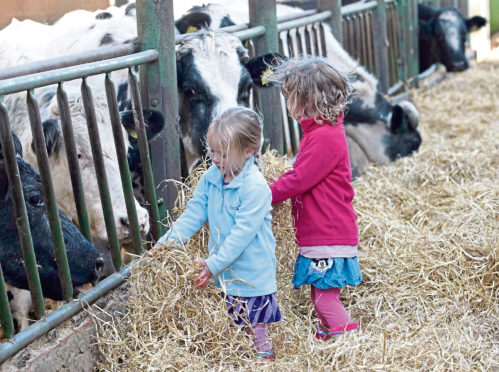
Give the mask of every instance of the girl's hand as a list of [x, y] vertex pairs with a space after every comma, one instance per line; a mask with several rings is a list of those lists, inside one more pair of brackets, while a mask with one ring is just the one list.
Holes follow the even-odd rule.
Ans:
[[212, 276], [212, 274], [208, 268], [204, 260], [195, 260], [195, 263], [203, 267], [203, 268], [200, 274], [195, 278], [194, 279], [195, 286], [198, 288], [205, 288], [209, 282], [209, 280]]
[[149, 255], [153, 257], [157, 255], [158, 254], [158, 250], [163, 246], [164, 246], [164, 244], [156, 243], [153, 247], [149, 252]]

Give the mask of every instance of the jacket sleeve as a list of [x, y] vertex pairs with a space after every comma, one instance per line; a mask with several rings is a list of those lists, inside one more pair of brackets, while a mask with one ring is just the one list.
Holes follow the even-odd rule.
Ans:
[[338, 141], [332, 140], [330, 136], [326, 133], [314, 133], [314, 135], [307, 139], [308, 143], [304, 147], [299, 155], [299, 163], [293, 165], [293, 169], [289, 170], [270, 186], [272, 193], [272, 205], [304, 193], [313, 187], [327, 176], [338, 164], [340, 160], [340, 152], [344, 151], [344, 147]]
[[194, 235], [203, 225], [207, 219], [207, 206], [208, 202], [207, 181], [203, 175], [195, 189], [192, 197], [189, 201], [186, 208], [182, 214], [174, 223], [170, 230], [165, 233], [158, 241], [157, 243], [162, 244], [177, 241], [177, 245], [184, 243]]
[[244, 251], [252, 241], [260, 229], [265, 218], [271, 209], [271, 194], [268, 189], [267, 185], [260, 184], [252, 186], [250, 191], [245, 195], [237, 212], [235, 218], [235, 223], [229, 234], [216, 254], [209, 257], [206, 261], [207, 266], [213, 275], [217, 275], [231, 265]]

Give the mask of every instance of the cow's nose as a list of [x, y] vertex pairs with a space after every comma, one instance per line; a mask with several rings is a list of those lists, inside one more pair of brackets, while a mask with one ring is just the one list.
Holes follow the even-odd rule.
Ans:
[[95, 272], [97, 276], [98, 278], [104, 267], [104, 259], [100, 256], [98, 256], [96, 260], [95, 267]]
[[129, 220], [127, 216], [123, 216], [125, 217], [121, 217], [120, 220], [121, 224], [125, 227], [129, 227]]
[[466, 70], [468, 67], [467, 63], [464, 61], [459, 61], [461, 62], [457, 62], [453, 63], [452, 67], [453, 71], [459, 72], [462, 71]]

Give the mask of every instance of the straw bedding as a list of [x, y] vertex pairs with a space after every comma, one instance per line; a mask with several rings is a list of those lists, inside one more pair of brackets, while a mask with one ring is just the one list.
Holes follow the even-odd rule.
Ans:
[[[307, 370], [453, 370], [491, 370], [499, 368], [498, 276], [499, 112], [495, 97], [499, 89], [499, 62], [481, 63], [467, 72], [450, 76], [439, 86], [413, 93], [416, 106], [420, 109], [423, 144], [419, 153], [386, 166], [369, 168], [367, 174], [355, 181], [355, 207], [358, 217], [360, 244], [359, 259], [364, 279], [360, 286], [342, 291], [342, 299], [352, 318], [361, 324], [360, 332], [343, 336], [334, 344], [315, 340], [312, 322], [314, 316], [307, 289], [293, 290], [290, 280], [297, 250], [291, 223], [289, 203], [281, 205], [273, 210], [274, 232], [277, 240], [278, 294], [283, 320], [269, 328], [277, 358], [273, 361], [257, 360], [253, 355], [251, 341], [244, 331], [229, 324], [225, 309], [216, 289], [200, 290], [193, 287], [192, 278], [200, 271], [193, 259], [207, 257], [207, 231], [203, 230], [184, 247], [175, 250], [166, 248], [159, 251], [155, 259], [143, 258], [135, 266], [130, 282], [130, 299], [127, 313], [110, 321], [99, 321], [98, 346], [101, 352], [100, 370], [212, 370], [265, 369], [290, 371]], [[286, 160], [270, 153], [262, 156], [262, 166], [267, 180], [274, 179], [288, 167]], [[180, 198], [188, 198], [199, 173], [179, 193]]]

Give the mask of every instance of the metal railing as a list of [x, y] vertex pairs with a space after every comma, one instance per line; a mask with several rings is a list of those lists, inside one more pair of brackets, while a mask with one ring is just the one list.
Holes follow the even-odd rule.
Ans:
[[[122, 126], [119, 115], [116, 91], [110, 73], [117, 70], [128, 69], [128, 78], [133, 108], [138, 119], [135, 127], [138, 137], [139, 151], [144, 173], [149, 175], [146, 179], [146, 198], [151, 218], [151, 230], [159, 235], [162, 231], [157, 205], [147, 142], [138, 84], [138, 79], [133, 67], [154, 62], [158, 60], [158, 53], [155, 49], [122, 56], [23, 76], [0, 81], [0, 96], [27, 91], [27, 106], [43, 188], [54, 246], [59, 276], [62, 286], [64, 299], [68, 302], [73, 300], [72, 285], [60, 223], [38, 104], [34, 90], [47, 85], [58, 84], [57, 94], [65, 145], [80, 228], [85, 237], [91, 242], [90, 231], [69, 108], [68, 98], [64, 88], [64, 82], [81, 78], [81, 90], [89, 136], [106, 228], [114, 266], [118, 271], [121, 267], [121, 250], [117, 235], [110, 195], [106, 175], [91, 87], [86, 78], [104, 73], [104, 83], [112, 128], [131, 233], [136, 255], [142, 253], [142, 240], [135, 207], [135, 200], [131, 183]], [[45, 312], [43, 298], [21, 184], [17, 180], [18, 171], [7, 108], [4, 103], [0, 103], [0, 132], [9, 181], [9, 186], [12, 192], [16, 219], [20, 222], [18, 228], [29, 285], [35, 307], [36, 318], [41, 319]], [[1, 320], [4, 336], [9, 337], [13, 334], [11, 313], [5, 309], [6, 295], [2, 276], [0, 276], [0, 292]], [[26, 341], [33, 339], [22, 332], [13, 338], [11, 342], [0, 345], [0, 362], [24, 345]], [[68, 318], [57, 314], [71, 314], [61, 309], [56, 312], [53, 320], [45, 323], [53, 325]], [[46, 62], [42, 61], [38, 66], [35, 62], [28, 67], [34, 70], [43, 70]], [[108, 280], [105, 284], [99, 283], [92, 293], [101, 293], [103, 286], [109, 286]], [[111, 56], [124, 50], [120, 47], [109, 51]], [[36, 329], [49, 329], [36, 323]], [[71, 304], [71, 310], [82, 306]], [[66, 60], [60, 59], [61, 65], [67, 64]], [[122, 278], [123, 272], [114, 277]], [[78, 57], [67, 58], [73, 60]]]
[[[0, 96], [26, 90], [30, 124], [37, 139], [35, 144], [48, 210], [52, 235], [57, 252], [57, 262], [66, 301], [72, 301], [72, 287], [50, 174], [37, 102], [34, 90], [45, 85], [58, 84], [57, 96], [79, 224], [82, 234], [91, 241], [91, 236], [72, 128], [67, 96], [64, 87], [68, 80], [82, 79], [81, 90], [87, 116], [92, 151], [99, 184], [99, 190], [114, 267], [121, 270], [98, 284], [78, 300], [68, 303], [0, 346], [0, 363], [33, 340], [68, 318], [83, 307], [83, 303], [90, 303], [125, 280], [130, 275], [127, 267], [121, 268], [120, 251], [103, 163], [92, 98], [92, 88], [86, 78], [104, 73], [104, 83], [119, 163], [120, 172], [134, 245], [141, 254], [142, 243], [139, 229], [117, 105], [115, 88], [109, 73], [122, 69], [128, 69], [128, 80], [134, 109], [138, 118], [138, 133], [140, 157], [144, 170], [146, 194], [154, 239], [162, 233], [160, 221], [166, 210], [172, 206], [176, 196], [175, 188], [157, 192], [167, 202], [159, 209], [156, 200], [156, 186], [165, 179], [180, 177], [180, 160], [179, 137], [175, 127], [178, 111], [175, 50], [175, 39], [180, 40], [183, 36], [173, 36], [173, 0], [158, 2], [139, 0], [137, 4], [138, 27], [140, 43], [105, 48], [2, 70], [0, 76]], [[286, 57], [302, 53], [324, 56], [326, 52], [324, 41], [324, 24], [331, 26], [334, 35], [359, 62], [377, 75], [385, 90], [400, 79], [404, 80], [409, 76], [404, 69], [408, 62], [407, 46], [411, 42], [399, 36], [401, 28], [410, 27], [401, 20], [401, 0], [378, 0], [345, 8], [338, 14], [339, 0], [319, 0], [319, 9], [276, 19], [268, 18], [269, 7], [275, 6], [275, 1], [255, 0], [249, 3], [250, 23], [224, 29], [244, 41], [248, 41], [256, 54], [280, 50]], [[9, 164], [9, 179], [19, 226], [22, 250], [38, 319], [44, 316], [44, 307], [21, 186], [16, 180], [17, 167], [6, 106], [2, 104], [0, 108], [0, 133], [5, 158]], [[264, 134], [271, 147], [290, 154], [296, 153], [301, 134], [299, 125], [287, 116], [284, 99], [276, 89], [257, 90], [257, 101], [268, 125], [264, 126]], [[141, 108], [142, 105], [159, 109], [165, 114], [166, 126], [160, 140], [153, 143], [149, 154]], [[2, 272], [0, 270], [0, 319], [4, 334], [9, 338], [12, 334], [12, 320], [5, 291]], [[140, 65], [141, 99], [139, 99], [138, 78], [132, 67]], [[275, 110], [277, 104], [281, 105], [281, 111]]]

